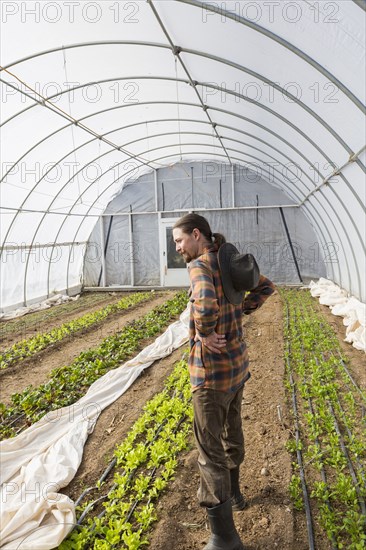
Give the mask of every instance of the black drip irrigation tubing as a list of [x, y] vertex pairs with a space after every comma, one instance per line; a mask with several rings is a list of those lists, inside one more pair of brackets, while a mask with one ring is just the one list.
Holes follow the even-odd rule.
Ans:
[[[136, 499], [132, 505], [126, 518], [124, 522], [125, 523], [127, 523], [130, 519], [136, 507], [141, 500], [142, 499]], [[173, 431], [173, 435], [177, 432], [181, 425], [186, 419], [188, 415], [184, 415], [179, 421], [176, 427]], [[153, 479], [158, 468], [155, 466], [152, 471], [150, 477], [150, 481]], [[103, 517], [105, 513], [105, 511], [104, 511], [97, 517], [99, 518]], [[116, 544], [111, 545], [111, 550], [114, 548], [118, 548]], [[151, 498], [149, 498], [147, 502], [147, 506], [151, 502]]]
[[[309, 497], [306, 482], [301, 450], [299, 448], [299, 443], [301, 442], [298, 418], [298, 413], [296, 395], [296, 386], [292, 374], [291, 366], [289, 358], [290, 347], [289, 336], [287, 342], [287, 366], [289, 374], [291, 389], [292, 387], [292, 403], [294, 415], [295, 430], [296, 448], [297, 460], [300, 472], [300, 477], [303, 493], [307, 528], [309, 545], [309, 550], [315, 550], [315, 544], [313, 527], [312, 522], [312, 518]], [[289, 315], [288, 304], [286, 300], [287, 331], [289, 335]]]
[[340, 362], [342, 366], [349, 378], [351, 382], [357, 391], [364, 402], [366, 405], [366, 396], [354, 380], [344, 362], [338, 350], [339, 358]]
[[[340, 429], [334, 410], [329, 398], [325, 398], [330, 413], [333, 419], [333, 423], [337, 434], [340, 447], [343, 454], [347, 462], [348, 467], [357, 495], [360, 508], [366, 525], [366, 505], [365, 500], [361, 494], [358, 480], [351, 460]], [[356, 458], [356, 465], [361, 477], [364, 481], [364, 474], [363, 469], [357, 457]], [[361, 395], [363, 394], [349, 373], [342, 360], [343, 365], [350, 379]], [[348, 436], [352, 439], [353, 437], [345, 421], [344, 423]], [[315, 362], [319, 366], [318, 358], [314, 355]], [[340, 408], [343, 412], [338, 396], [337, 397]], [[325, 361], [324, 354], [321, 352], [322, 359]]]
[[[105, 480], [111, 471], [115, 466], [117, 462], [117, 458], [113, 458], [101, 476], [97, 481], [96, 485], [90, 487], [85, 490], [78, 498], [75, 502], [75, 507], [78, 506], [83, 499], [87, 494], [93, 490], [97, 489], [100, 484], [105, 481]], [[149, 446], [155, 441], [166, 422], [166, 418], [157, 428], [156, 433], [151, 441], [148, 446]], [[175, 389], [172, 394], [171, 398], [175, 398], [176, 390]], [[80, 522], [80, 518], [78, 522]]]
[[[337, 353], [339, 357], [339, 361], [351, 382], [361, 397], [364, 402], [366, 403], [366, 396], [355, 381], [347, 368], [340, 352], [337, 349]], [[317, 315], [317, 313], [313, 306], [311, 306], [311, 308], [315, 315]], [[334, 357], [336, 357], [333, 351], [331, 352]], [[321, 323], [322, 327], [323, 326], [325, 324]]]
[[[118, 460], [115, 457], [109, 464], [99, 479], [96, 485], [88, 488], [81, 494], [75, 503], [75, 507], [79, 504], [88, 493], [98, 488], [98, 485], [104, 481], [115, 466]], [[81, 525], [87, 515], [94, 507], [98, 503], [108, 498], [109, 494], [115, 490], [119, 485], [115, 483], [110, 489], [107, 494], [103, 495], [90, 503], [81, 515], [77, 522], [74, 526], [72, 530]], [[152, 440], [148, 443], [149, 448], [156, 440], [167, 421], [167, 418], [159, 425]], [[179, 421], [173, 433], [177, 432], [181, 425], [186, 419], [188, 415], [184, 415]], [[130, 484], [138, 468], [135, 468], [130, 474], [126, 483]], [[132, 506], [128, 514], [128, 518], [130, 518], [139, 501], [137, 499]], [[104, 509], [97, 517], [100, 519], [106, 514]], [[155, 467], [152, 472], [151, 477], [155, 474], [157, 468]], [[175, 389], [171, 397], [172, 399], [175, 395], [176, 391]], [[91, 526], [91, 531], [94, 530], [95, 526]], [[125, 476], [125, 471], [121, 474]], [[182, 394], [180, 394], [180, 398], [182, 399]], [[191, 398], [187, 401], [190, 402]]]
[[[327, 485], [328, 485], [326, 474], [323, 461], [321, 461], [320, 473], [322, 481]], [[338, 550], [338, 546], [335, 538], [332, 532], [331, 537], [332, 550]], [[308, 397], [308, 401], [309, 409], [312, 415], [315, 416], [314, 409], [311, 397]], [[321, 452], [321, 446], [319, 440], [317, 436], [315, 436], [314, 439], [317, 450]], [[332, 513], [332, 507], [330, 501], [326, 497], [325, 502], [330, 513]], [[306, 381], [304, 377], [304, 382], [306, 385]]]
[[[83, 492], [80, 496], [75, 503], [75, 507], [80, 504], [80, 503], [87, 494], [93, 490], [98, 488], [98, 484], [105, 480], [108, 475], [117, 463], [117, 459], [115, 457], [110, 463], [97, 482], [95, 486], [90, 487]], [[80, 517], [75, 525], [80, 525], [85, 518], [87, 514], [94, 506], [96, 504], [102, 500], [106, 499], [108, 496], [118, 485], [114, 484], [108, 492], [107, 494], [102, 497], [100, 497], [89, 504]], [[166, 418], [158, 427], [153, 439], [148, 444], [147, 448], [149, 448], [153, 442], [155, 442], [159, 434], [166, 423]], [[132, 480], [137, 468], [135, 468], [130, 474], [128, 480], [128, 484]], [[97, 517], [103, 517], [104, 512]], [[122, 476], [127, 472], [123, 471]]]
[[[353, 435], [349, 429], [344, 419], [345, 417], [345, 413], [343, 409], [340, 401], [338, 395], [337, 396], [338, 405], [342, 413], [343, 417], [343, 423], [349, 438], [351, 441], [353, 439]], [[357, 465], [357, 468], [364, 483], [366, 487], [366, 481], [365, 472], [361, 463], [358, 457], [356, 455], [355, 457], [355, 461]]]
[[354, 484], [358, 498], [359, 505], [363, 516], [365, 525], [366, 525], [366, 506], [365, 501], [360, 492], [359, 483], [352, 463], [349, 457], [348, 451], [346, 447], [341, 433], [339, 427], [337, 420], [335, 416], [334, 410], [330, 402], [328, 402], [329, 411], [332, 416], [334, 421], [334, 425], [337, 433], [342, 451], [347, 461], [348, 466], [352, 480]]
[[[354, 437], [347, 424], [347, 419], [345, 411], [344, 411], [340, 400], [338, 394], [336, 394], [336, 397], [337, 401], [342, 417], [344, 427], [350, 440], [354, 439]], [[358, 457], [356, 456], [355, 455], [355, 460], [357, 467], [357, 468], [364, 483], [366, 485], [365, 473], [362, 465]], [[333, 416], [335, 419], [335, 415], [333, 411]], [[322, 354], [323, 359], [324, 359], [324, 355]]]
[[[333, 423], [337, 434], [341, 450], [347, 462], [348, 468], [357, 494], [358, 500], [365, 524], [366, 524], [366, 504], [364, 499], [361, 494], [357, 477], [351, 461], [341, 432], [339, 426], [333, 407], [330, 401], [326, 399], [327, 404], [331, 415], [333, 419]], [[317, 359], [315, 358], [315, 359], [317, 363]]]
[[[9, 427], [16, 423], [19, 420], [25, 416], [25, 413], [23, 413], [19, 415], [12, 419], [12, 417], [11, 416], [2, 423], [1, 422], [1, 427]], [[10, 420], [9, 424], [8, 422], [7, 424], [6, 420]]]
[[112, 469], [113, 469], [117, 462], [117, 458], [114, 458], [109, 464], [105, 471], [104, 471], [102, 475], [97, 482], [97, 484], [86, 489], [79, 497], [75, 502], [75, 508], [76, 508], [87, 494], [93, 490], [97, 489], [99, 484], [103, 482], [106, 478]]

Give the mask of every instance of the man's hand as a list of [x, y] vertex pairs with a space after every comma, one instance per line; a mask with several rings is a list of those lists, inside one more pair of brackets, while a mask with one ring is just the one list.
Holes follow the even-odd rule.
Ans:
[[195, 342], [200, 341], [211, 351], [215, 353], [221, 353], [222, 348], [226, 347], [226, 339], [225, 335], [217, 334], [215, 331], [208, 336], [204, 337], [199, 336], [196, 332], [195, 338]]

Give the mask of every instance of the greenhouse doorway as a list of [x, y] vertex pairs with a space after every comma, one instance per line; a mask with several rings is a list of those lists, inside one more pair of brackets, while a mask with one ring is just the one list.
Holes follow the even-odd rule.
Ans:
[[188, 287], [190, 284], [188, 270], [185, 262], [181, 256], [176, 251], [172, 233], [172, 230], [177, 218], [165, 218], [160, 220], [160, 238], [161, 260], [161, 285], [169, 287]]

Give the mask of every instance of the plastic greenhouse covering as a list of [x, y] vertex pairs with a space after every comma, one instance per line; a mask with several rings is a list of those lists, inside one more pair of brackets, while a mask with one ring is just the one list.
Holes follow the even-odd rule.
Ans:
[[[312, 294], [335, 306], [341, 316], [346, 311], [345, 296], [354, 304], [349, 333], [356, 324], [360, 331], [359, 349], [365, 349], [366, 264], [365, 259], [365, 1], [160, 0], [1, 1], [1, 19], [1, 233], [1, 316], [48, 300], [59, 301], [87, 290], [178, 288], [190, 284], [186, 267], [175, 251], [171, 228], [178, 217], [194, 211], [207, 217], [213, 232], [221, 232], [243, 252], [253, 252], [263, 273], [278, 285], [309, 285]], [[84, 445], [100, 411], [124, 392], [145, 367], [187, 341], [187, 310], [175, 324], [130, 363], [131, 371], [116, 369], [106, 374], [110, 392], [100, 378], [76, 405], [79, 416], [71, 427], [65, 407], [58, 431], [42, 419], [18, 437], [2, 442], [4, 484], [37, 479], [46, 487], [50, 478], [62, 488], [72, 479], [80, 463]], [[4, 512], [3, 548], [53, 548], [63, 540], [75, 520], [75, 505], [57, 490], [37, 508], [31, 495], [24, 502], [14, 495], [12, 513]], [[101, 407], [80, 420], [80, 407], [91, 400]]]
[[162, 246], [163, 220], [191, 211], [204, 212], [215, 230], [219, 229], [243, 250], [257, 253], [261, 270], [278, 283], [297, 283], [324, 276], [360, 300], [365, 302], [365, 162], [363, 106], [364, 90], [364, 2], [276, 2], [167, 0], [142, 2], [2, 2], [1, 123], [1, 240], [1, 311], [36, 303], [57, 293], [77, 294], [83, 286], [179, 286], [187, 280], [166, 276]]

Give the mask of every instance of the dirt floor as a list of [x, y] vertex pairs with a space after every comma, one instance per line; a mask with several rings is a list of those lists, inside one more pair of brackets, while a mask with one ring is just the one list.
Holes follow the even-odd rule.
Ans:
[[[70, 336], [32, 357], [19, 362], [14, 365], [0, 371], [0, 401], [6, 404], [10, 401], [10, 396], [15, 392], [20, 392], [31, 383], [34, 387], [46, 381], [50, 371], [55, 368], [70, 364], [81, 352], [87, 349], [97, 347], [103, 339], [121, 330], [128, 323], [139, 317], [143, 316], [154, 307], [160, 305], [174, 295], [174, 291], [154, 292], [151, 300], [113, 314], [96, 326]], [[106, 305], [119, 301], [122, 297], [120, 293], [117, 298], [112, 296], [104, 303], [93, 309], [96, 310]], [[69, 312], [64, 315], [61, 311], [57, 326], [71, 318]], [[39, 318], [37, 324], [42, 325], [42, 331], [49, 330], [44, 327], [45, 320]], [[81, 316], [89, 310], [78, 312], [76, 317]]]
[[[282, 312], [281, 301], [277, 291], [259, 311], [245, 318], [244, 333], [248, 346], [251, 363], [251, 378], [246, 385], [243, 398], [242, 416], [246, 446], [246, 457], [241, 469], [241, 487], [249, 505], [244, 511], [235, 513], [235, 522], [246, 549], [306, 549], [306, 532], [300, 516], [299, 521], [295, 518], [287, 489], [291, 475], [291, 460], [284, 446], [289, 436], [289, 422], [283, 384], [284, 369], [283, 356]], [[199, 507], [196, 496], [199, 480], [197, 465], [197, 453], [194, 448], [184, 456], [176, 479], [158, 505], [160, 519], [151, 537], [150, 550], [164, 550], [168, 549], [189, 550], [203, 548], [209, 538], [205, 511]]]
[[[235, 522], [247, 550], [306, 550], [308, 546], [304, 513], [293, 510], [288, 491], [291, 474], [291, 457], [285, 449], [285, 444], [291, 435], [291, 420], [284, 390], [283, 327], [282, 306], [280, 295], [276, 292], [260, 310], [244, 318], [244, 334], [249, 350], [252, 377], [246, 385], [243, 400], [242, 416], [246, 445], [246, 457], [241, 469], [241, 486], [249, 505], [244, 511], [235, 513]], [[75, 499], [88, 487], [93, 486], [111, 460], [114, 447], [121, 442], [131, 426], [141, 413], [144, 403], [161, 390], [176, 361], [180, 359], [185, 349], [181, 348], [165, 359], [154, 364], [141, 375], [128, 392], [102, 412], [84, 450], [84, 457], [78, 473], [70, 485], [61, 491]], [[198, 505], [196, 494], [199, 480], [197, 465], [197, 455], [192, 437], [190, 449], [181, 455], [180, 464], [174, 480], [160, 500], [157, 508], [159, 520], [154, 525], [149, 536], [151, 550], [197, 550], [203, 548], [209, 537], [205, 513]], [[32, 372], [31, 382], [35, 385], [45, 380], [49, 371], [56, 366], [70, 362], [85, 346], [85, 335], [42, 354], [27, 365], [25, 360], [7, 372], [0, 373], [4, 393], [7, 400], [13, 391], [23, 389], [30, 381], [28, 373]], [[109, 334], [121, 329], [126, 322], [140, 316], [169, 297], [169, 293], [158, 295], [150, 302], [107, 321], [87, 335], [93, 347]], [[365, 355], [344, 342], [345, 333], [342, 318], [334, 317], [326, 306], [318, 306], [337, 331], [342, 348], [351, 361], [349, 368], [357, 383], [365, 389]], [[322, 535], [317, 534], [317, 549], [327, 550], [331, 547]], [[65, 322], [62, 314], [58, 322]]]
[[84, 314], [96, 311], [108, 305], [118, 302], [121, 298], [126, 297], [132, 293], [122, 292], [111, 292], [105, 293], [97, 292], [81, 294], [78, 299], [49, 308], [41, 311], [30, 313], [21, 317], [9, 320], [0, 320], [0, 351], [8, 348], [14, 343], [20, 340], [30, 338], [40, 332], [47, 332], [60, 325], [60, 322], [65, 323], [80, 317]]

